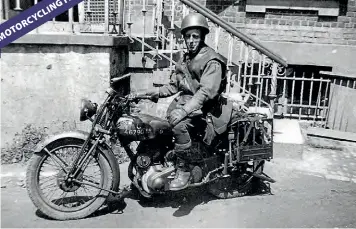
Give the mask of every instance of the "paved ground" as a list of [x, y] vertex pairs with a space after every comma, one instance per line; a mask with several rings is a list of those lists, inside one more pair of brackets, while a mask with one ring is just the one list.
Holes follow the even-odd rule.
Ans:
[[298, 120], [288, 119], [275, 119], [273, 129], [274, 127], [274, 134], [273, 139], [275, 143], [277, 143], [298, 144], [299, 145], [304, 143], [304, 140], [302, 135], [302, 131]]
[[[267, 164], [266, 172], [278, 181], [271, 186], [273, 195], [257, 196], [251, 196], [227, 200], [216, 199], [210, 195], [203, 189], [197, 189], [187, 193], [169, 195], [149, 201], [139, 201], [135, 196], [131, 195], [122, 202], [113, 202], [110, 210], [102, 211], [96, 216], [82, 220], [61, 222], [47, 219], [36, 210], [27, 196], [26, 189], [22, 187], [21, 176], [22, 166], [2, 166], [1, 208], [2, 212], [1, 227], [8, 227], [104, 227], [356, 227], [356, 191], [355, 148], [350, 148], [338, 151], [332, 150], [304, 148], [303, 160], [278, 158]], [[123, 184], [127, 183], [127, 179], [123, 179]], [[15, 173], [20, 177], [12, 177]]]

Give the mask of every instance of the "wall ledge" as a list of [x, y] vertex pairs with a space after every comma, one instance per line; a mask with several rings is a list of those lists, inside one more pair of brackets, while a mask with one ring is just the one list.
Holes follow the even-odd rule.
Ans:
[[336, 130], [326, 129], [314, 127], [311, 127], [307, 129], [307, 136], [317, 137], [322, 138], [330, 139], [340, 141], [356, 142], [356, 133], [346, 132]]
[[105, 35], [99, 34], [101, 35], [83, 34], [27, 34], [11, 43], [14, 44], [36, 44], [41, 45], [45, 44], [66, 45], [76, 45], [93, 46], [112, 47], [121, 46], [125, 46], [129, 44], [129, 39], [125, 36], [115, 36]]
[[332, 72], [339, 73], [343, 73], [343, 75], [348, 75], [352, 76], [356, 75], [356, 66], [354, 61], [356, 54], [356, 46], [347, 45], [329, 44], [305, 43], [282, 42], [280, 41], [261, 41], [262, 45], [266, 46], [273, 51], [283, 57], [286, 58], [289, 65], [308, 65], [327, 66], [332, 67]]
[[347, 74], [340, 72], [334, 72], [320, 71], [319, 73], [321, 74], [319, 75], [328, 76], [339, 78], [347, 78], [354, 79], [356, 78], [356, 74]]

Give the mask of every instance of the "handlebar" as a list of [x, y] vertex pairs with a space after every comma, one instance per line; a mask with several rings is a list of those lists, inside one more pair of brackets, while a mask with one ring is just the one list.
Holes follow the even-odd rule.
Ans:
[[128, 98], [127, 96], [125, 97], [129, 99], [129, 101], [135, 101], [137, 104], [138, 100], [140, 100], [144, 99], [151, 100], [151, 101], [156, 103], [158, 102], [158, 98], [152, 98], [152, 96], [140, 95], [142, 96], [136, 96], [132, 98]]
[[113, 78], [110, 80], [111, 85], [112, 84], [114, 84], [118, 82], [131, 76], [131, 74], [129, 73], [122, 76]]
[[139, 96], [135, 97], [135, 99], [146, 99], [151, 100], [151, 96]]

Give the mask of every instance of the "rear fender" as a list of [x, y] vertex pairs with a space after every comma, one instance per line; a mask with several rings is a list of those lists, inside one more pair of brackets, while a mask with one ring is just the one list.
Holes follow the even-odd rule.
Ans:
[[[39, 153], [43, 151], [43, 149], [55, 142], [62, 139], [71, 138], [83, 140], [83, 142], [88, 138], [89, 134], [88, 132], [77, 130], [79, 131], [72, 131], [64, 132], [57, 134], [49, 136], [37, 144], [33, 151], [33, 152], [38, 154]], [[101, 144], [100, 145], [100, 149], [108, 160], [113, 172], [113, 191], [117, 191], [119, 187], [120, 179], [120, 171], [119, 164], [113, 152], [110, 147], [110, 146], [105, 143]]]

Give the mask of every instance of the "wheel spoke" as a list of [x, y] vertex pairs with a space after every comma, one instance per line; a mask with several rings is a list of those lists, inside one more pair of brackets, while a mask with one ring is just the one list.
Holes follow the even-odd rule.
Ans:
[[98, 177], [91, 176], [85, 175], [83, 175], [83, 179], [86, 179], [88, 181], [98, 182], [99, 179], [100, 181], [100, 176]]
[[81, 169], [84, 171], [88, 169], [89, 165], [91, 164], [93, 159], [94, 159], [94, 162], [92, 163], [98, 162], [95, 160], [97, 159], [92, 156], [89, 156], [89, 161], [87, 161]]
[[[89, 192], [90, 195], [88, 196], [96, 196], [94, 195], [93, 195], [89, 189], [87, 188], [90, 187], [94, 190], [98, 190], [99, 189], [94, 188], [90, 186], [86, 187], [88, 186], [85, 185], [80, 186], [82, 187], [86, 194], [87, 192], [88, 194], [87, 189], [90, 193]], [[99, 192], [101, 190], [97, 191]]]
[[97, 164], [92, 163], [94, 164], [89, 164], [87, 167], [87, 168], [97, 166]]
[[[63, 199], [67, 194], [67, 192], [63, 191], [59, 199], [61, 202], [58, 203], [59, 206], [63, 201]], [[57, 203], [58, 198], [56, 201]]]
[[[54, 190], [56, 191], [49, 192], [49, 195], [51, 195], [49, 199], [48, 197], [49, 200], [52, 199], [52, 198], [56, 192], [57, 189]], [[47, 194], [46, 198], [48, 196]]]
[[62, 159], [55, 154], [51, 152], [46, 148], [43, 149], [50, 155], [50, 156], [53, 160], [62, 170], [66, 171], [66, 167], [68, 166]]
[[[78, 190], [74, 191], [73, 196], [75, 196], [75, 199], [78, 199], [77, 191]], [[80, 204], [80, 200], [81, 200], [79, 197], [79, 202]], [[85, 202], [84, 201], [84, 203], [85, 203]]]
[[[45, 162], [44, 164], [50, 165], [60, 169], [61, 168], [57, 165], [51, 163]], [[52, 158], [52, 160], [53, 160], [53, 159]]]
[[44, 172], [45, 168], [50, 170], [54, 170], [54, 171], [58, 172], [62, 170], [61, 167], [59, 167], [53, 159], [53, 158], [49, 156], [48, 159], [49, 160], [44, 162], [44, 166], [41, 169], [42, 172], [43, 170]]
[[84, 186], [86, 185], [82, 185], [83, 190], [85, 193], [89, 193], [87, 191], [88, 189]]
[[44, 189], [51, 187], [55, 187], [58, 185], [55, 183], [53, 184], [47, 185], [44, 187], [41, 188]]
[[41, 180], [44, 181], [38, 184], [40, 185], [44, 185], [42, 184], [46, 183], [50, 181], [53, 181], [53, 177], [56, 177], [56, 175], [51, 176], [47, 177]]
[[101, 184], [97, 182], [90, 179], [87, 179], [83, 178], [83, 180], [88, 181], [94, 184], [98, 185]]
[[92, 179], [96, 179], [99, 177], [92, 176], [97, 174], [95, 174], [91, 175], [83, 174], [83, 177], [94, 178]]

